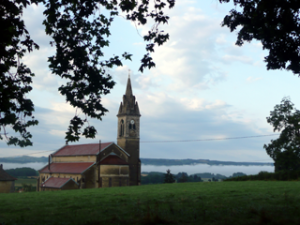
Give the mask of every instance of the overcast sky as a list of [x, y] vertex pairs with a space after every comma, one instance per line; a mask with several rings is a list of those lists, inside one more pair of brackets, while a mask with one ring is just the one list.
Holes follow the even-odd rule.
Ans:
[[[145, 45], [141, 36], [148, 28], [135, 29], [135, 25], [125, 20], [121, 17], [117, 18], [112, 28], [111, 47], [104, 50], [106, 55], [120, 54], [126, 51], [133, 54], [133, 62], [124, 62], [124, 66], [110, 70], [117, 83], [111, 93], [103, 98], [103, 104], [109, 111], [102, 121], [90, 121], [99, 130], [96, 140], [81, 139], [79, 143], [88, 143], [116, 141], [117, 131], [117, 120], [116, 115], [124, 92], [129, 69], [130, 69], [133, 89], [141, 111], [141, 158], [169, 158], [180, 159], [187, 158], [259, 162], [270, 162], [271, 160], [262, 147], [274, 137], [266, 137], [217, 141], [152, 143], [142, 143], [148, 141], [173, 141], [229, 138], [273, 134], [272, 127], [266, 122], [266, 118], [275, 105], [280, 103], [282, 97], [289, 96], [299, 110], [300, 102], [298, 93], [300, 78], [287, 71], [267, 71], [263, 59], [267, 54], [259, 42], [246, 43], [243, 47], [235, 47], [236, 32], [230, 33], [229, 29], [220, 25], [223, 18], [233, 6], [229, 4], [221, 4], [216, 0], [204, 1], [178, 0], [175, 7], [169, 11], [170, 21], [163, 29], [170, 34], [170, 40], [163, 46], [158, 47], [152, 55], [157, 67], [141, 74], [138, 70]], [[67, 104], [57, 90], [62, 81], [48, 70], [47, 57], [53, 55], [54, 49], [49, 46], [50, 37], [46, 37], [42, 23], [43, 19], [43, 7], [32, 6], [24, 11], [25, 23], [33, 39], [40, 45], [40, 49], [24, 57], [24, 61], [36, 75], [33, 81], [34, 90], [29, 96], [35, 104], [35, 116], [40, 122], [38, 126], [31, 128], [34, 145], [26, 148], [8, 147], [4, 141], [0, 142], [0, 157], [22, 155], [43, 152], [32, 156], [47, 155], [65, 144], [64, 136], [70, 119], [74, 116], [75, 110]]]

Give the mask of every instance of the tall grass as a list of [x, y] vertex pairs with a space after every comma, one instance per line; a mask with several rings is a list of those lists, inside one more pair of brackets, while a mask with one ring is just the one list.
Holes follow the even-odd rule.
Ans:
[[270, 224], [274, 225], [299, 224], [300, 220], [299, 210], [300, 206], [300, 182], [254, 181], [246, 182], [208, 182], [149, 185], [134, 187], [125, 187], [48, 192], [0, 194], [0, 223], [11, 224], [84, 224], [88, 225], [105, 224], [215, 224], [228, 225], [237, 224], [241, 225], [252, 224]]

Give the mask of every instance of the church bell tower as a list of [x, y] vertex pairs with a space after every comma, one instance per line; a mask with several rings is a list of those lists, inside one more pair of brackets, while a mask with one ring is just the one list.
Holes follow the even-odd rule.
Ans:
[[117, 113], [118, 121], [118, 127], [117, 144], [127, 152], [131, 155], [128, 160], [130, 173], [130, 185], [140, 185], [141, 175], [140, 149], [140, 119], [141, 115], [139, 109], [138, 104], [132, 92], [132, 88], [131, 84], [130, 75], [127, 81], [127, 85], [125, 95], [123, 95], [123, 100], [120, 105], [118, 115]]

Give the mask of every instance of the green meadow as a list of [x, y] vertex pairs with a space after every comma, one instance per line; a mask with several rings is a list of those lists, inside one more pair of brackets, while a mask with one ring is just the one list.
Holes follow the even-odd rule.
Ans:
[[36, 187], [37, 181], [37, 179], [33, 178], [29, 179], [27, 178], [17, 178], [17, 180], [15, 182], [15, 187], [17, 188], [21, 188], [23, 184], [29, 185], [33, 185], [31, 186]]
[[6, 194], [0, 194], [0, 224], [84, 224], [88, 225], [105, 224], [222, 224], [226, 225], [239, 224], [266, 224], [273, 225], [300, 224], [300, 182], [296, 181], [246, 181], [244, 182], [208, 182], [147, 185], [132, 187], [125, 187], [49, 192], [29, 192]]

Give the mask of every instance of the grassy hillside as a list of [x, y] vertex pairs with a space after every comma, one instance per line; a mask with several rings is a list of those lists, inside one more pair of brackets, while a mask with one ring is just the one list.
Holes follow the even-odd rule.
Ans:
[[88, 225], [105, 224], [218, 224], [225, 225], [240, 224], [267, 224], [271, 225], [288, 224], [300, 224], [300, 210], [300, 182], [248, 181], [246, 182], [209, 182], [148, 185], [136, 187], [124, 187], [68, 191], [0, 194], [0, 223], [11, 224], [84, 224]]

